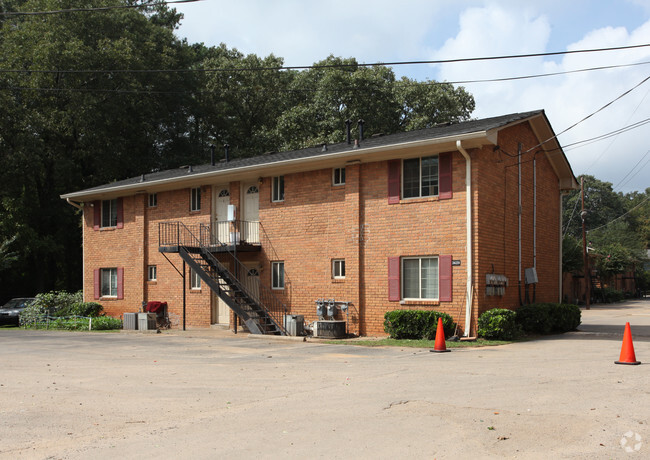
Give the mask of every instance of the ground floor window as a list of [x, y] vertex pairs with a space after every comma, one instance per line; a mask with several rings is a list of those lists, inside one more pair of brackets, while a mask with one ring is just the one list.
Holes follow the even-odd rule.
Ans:
[[418, 299], [437, 300], [439, 297], [438, 257], [406, 257], [402, 259], [402, 299]]
[[190, 288], [193, 289], [201, 289], [201, 279], [198, 273], [194, 269], [190, 269]]
[[274, 261], [271, 266], [272, 276], [272, 289], [284, 289], [285, 285], [284, 274], [284, 261]]
[[155, 265], [149, 265], [148, 268], [148, 281], [156, 281], [157, 279], [157, 266]]
[[344, 279], [345, 277], [345, 260], [343, 259], [333, 259], [332, 262], [332, 277], [335, 279]]
[[117, 268], [101, 268], [100, 271], [101, 289], [100, 287], [101, 297], [117, 297]]

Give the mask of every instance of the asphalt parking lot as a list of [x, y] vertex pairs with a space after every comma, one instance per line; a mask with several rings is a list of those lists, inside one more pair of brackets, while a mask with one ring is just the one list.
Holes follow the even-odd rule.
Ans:
[[[254, 339], [224, 331], [173, 331], [162, 334], [130, 333], [89, 333], [0, 329], [0, 458], [72, 459], [91, 458], [386, 458], [459, 458], [650, 458], [650, 298], [583, 311], [583, 323], [577, 332], [497, 347], [453, 350], [449, 353], [433, 354], [426, 349], [374, 348], [286, 340]], [[638, 366], [617, 366], [625, 321], [630, 321]]]

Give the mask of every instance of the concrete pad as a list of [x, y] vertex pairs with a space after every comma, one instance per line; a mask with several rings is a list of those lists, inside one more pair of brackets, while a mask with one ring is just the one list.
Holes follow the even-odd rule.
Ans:
[[[254, 340], [227, 332], [167, 331], [160, 334], [81, 333], [0, 329], [0, 458], [107, 458], [309, 458], [457, 458], [464, 455], [479, 458], [650, 458], [650, 364], [650, 342], [644, 334], [650, 299], [583, 311], [583, 324], [577, 332], [498, 347], [453, 350], [443, 354], [428, 353], [428, 349], [374, 348], [306, 342]], [[639, 367], [614, 365], [619, 356], [624, 323], [630, 320]]]

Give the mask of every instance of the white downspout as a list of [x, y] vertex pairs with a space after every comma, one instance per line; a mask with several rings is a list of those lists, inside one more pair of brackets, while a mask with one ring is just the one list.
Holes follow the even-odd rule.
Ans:
[[70, 200], [70, 198], [66, 198], [67, 203], [78, 209], [83, 211], [83, 206]]
[[472, 198], [471, 175], [471, 158], [467, 151], [462, 146], [461, 140], [457, 140], [456, 143], [457, 150], [462, 154], [466, 161], [466, 227], [467, 231], [466, 240], [467, 277], [466, 286], [466, 308], [464, 336], [468, 337], [470, 333], [471, 318], [473, 298], [473, 274], [472, 270], [473, 264], [472, 255], [473, 251], [472, 240]]

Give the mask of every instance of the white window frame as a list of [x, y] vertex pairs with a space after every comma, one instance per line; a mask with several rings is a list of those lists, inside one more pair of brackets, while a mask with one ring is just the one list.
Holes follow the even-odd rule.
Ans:
[[285, 280], [284, 261], [271, 261], [271, 285], [272, 289], [277, 290], [283, 290], [285, 287]]
[[[400, 261], [401, 298], [402, 300], [433, 301], [438, 301], [440, 296], [440, 273], [439, 256], [422, 256], [420, 257], [402, 257]], [[437, 296], [433, 297], [422, 297], [422, 260], [436, 260], [436, 276], [434, 280]], [[407, 297], [405, 294], [406, 274], [404, 266], [406, 261], [411, 261], [414, 260], [419, 260], [418, 269], [418, 290], [419, 294], [418, 297]]]
[[284, 176], [274, 176], [272, 179], [272, 193], [271, 202], [284, 202]]
[[201, 209], [201, 187], [191, 188], [190, 201], [190, 211], [193, 212], [200, 211]]
[[332, 278], [335, 279], [345, 279], [346, 274], [345, 271], [345, 259], [332, 259]]
[[155, 265], [149, 265], [148, 268], [148, 281], [157, 281], [157, 266]]
[[[101, 200], [101, 228], [113, 228], [117, 227], [117, 199], [110, 200]], [[105, 215], [105, 209], [108, 209], [108, 216]], [[105, 221], [108, 219], [108, 222]]]
[[190, 268], [190, 289], [195, 290], [200, 290], [201, 288], [201, 281], [202, 281], [198, 273], [194, 269]]
[[117, 298], [117, 267], [113, 267], [109, 268], [100, 268], [100, 296], [104, 298]]
[[[403, 199], [413, 199], [439, 196], [440, 180], [440, 176], [439, 155], [430, 155], [416, 158], [411, 158], [402, 160], [401, 169], [401, 195]], [[418, 160], [418, 175], [419, 179], [418, 186], [418, 195], [406, 196], [404, 192], [405, 182], [405, 162], [411, 161], [413, 160]], [[435, 179], [435, 185], [431, 186], [436, 193], [422, 194], [423, 184], [423, 179], [422, 162], [426, 159], [433, 159], [435, 158], [437, 166], [437, 171]]]
[[148, 207], [152, 208], [153, 207], [157, 207], [157, 193], [150, 193], [148, 197]]
[[342, 167], [338, 168], [333, 168], [332, 173], [332, 182], [333, 186], [340, 186], [345, 185], [346, 181], [346, 172], [345, 167]]

